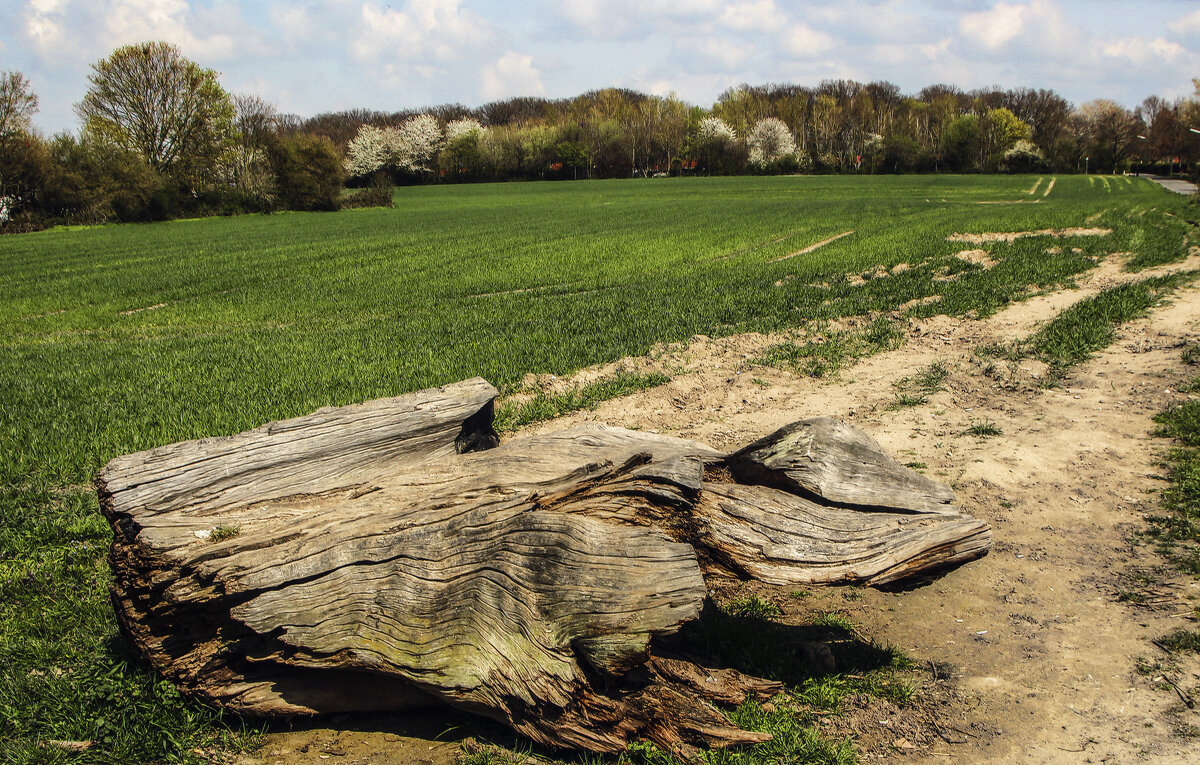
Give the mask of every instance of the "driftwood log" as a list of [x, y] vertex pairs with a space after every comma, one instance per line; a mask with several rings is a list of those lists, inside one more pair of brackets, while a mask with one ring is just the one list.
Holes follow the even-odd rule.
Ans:
[[989, 526], [955, 509], [949, 489], [896, 463], [862, 432], [827, 418], [796, 422], [730, 455], [692, 441], [614, 428], [583, 427], [500, 443], [492, 427], [494, 387], [478, 379], [405, 396], [321, 411], [229, 437], [175, 444], [115, 459], [96, 478], [102, 505], [115, 530], [113, 599], [122, 630], [150, 664], [187, 694], [240, 713], [267, 716], [410, 708], [440, 703], [500, 720], [542, 744], [611, 753], [642, 737], [679, 751], [762, 740], [768, 736], [735, 729], [711, 702], [738, 703], [749, 695], [770, 696], [779, 684], [655, 653], [655, 640], [698, 618], [706, 598], [705, 576], [719, 572], [778, 584], [889, 583], [986, 555], [991, 543]]

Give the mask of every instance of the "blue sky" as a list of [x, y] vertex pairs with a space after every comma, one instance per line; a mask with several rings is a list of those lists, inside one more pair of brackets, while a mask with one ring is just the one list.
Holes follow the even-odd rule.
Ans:
[[193, 61], [219, 72], [226, 90], [258, 94], [284, 111], [301, 115], [358, 107], [391, 111], [453, 101], [471, 106], [514, 95], [572, 96], [593, 88], [621, 86], [659, 94], [674, 92], [688, 102], [709, 106], [723, 90], [739, 83], [792, 82], [811, 86], [826, 78], [893, 81], [908, 93], [938, 82], [969, 89], [991, 85], [1052, 88], [1074, 103], [1106, 97], [1132, 107], [1152, 93], [1171, 99], [1193, 93], [1191, 77], [1200, 77], [1200, 2], [1189, 0], [831, 0], [529, 0], [519, 3], [475, 0], [0, 0], [0, 70], [19, 70], [28, 77], [42, 104], [34, 124], [45, 133], [78, 129], [71, 107], [83, 97], [90, 65], [120, 45], [154, 39], [176, 43]]

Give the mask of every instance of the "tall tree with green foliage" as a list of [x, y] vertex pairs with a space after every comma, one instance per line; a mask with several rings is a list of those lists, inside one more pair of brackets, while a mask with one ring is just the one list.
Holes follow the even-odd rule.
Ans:
[[85, 134], [141, 155], [152, 168], [194, 187], [233, 143], [235, 109], [231, 97], [218, 83], [216, 71], [203, 68], [183, 56], [177, 47], [165, 42], [147, 42], [118, 48], [108, 57], [92, 65], [88, 91], [75, 110], [83, 122]]
[[1032, 135], [1030, 127], [1007, 108], [993, 108], [986, 111], [979, 120], [981, 145], [981, 167], [990, 172], [996, 171], [1003, 161], [1005, 153], [1021, 140], [1028, 141]]

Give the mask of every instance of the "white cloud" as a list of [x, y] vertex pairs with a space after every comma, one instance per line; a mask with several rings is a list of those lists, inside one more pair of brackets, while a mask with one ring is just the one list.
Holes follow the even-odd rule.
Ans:
[[1069, 22], [1059, 5], [1052, 0], [1031, 0], [1025, 4], [998, 2], [990, 10], [964, 15], [959, 23], [959, 30], [967, 42], [996, 53], [1018, 50], [1036, 59], [1059, 59], [1076, 57], [1088, 51], [1081, 25], [1073, 21]]
[[806, 12], [803, 19], [808, 23], [819, 23], [822, 28], [837, 32], [844, 40], [864, 40], [878, 43], [891, 44], [918, 43], [933, 40], [945, 32], [945, 27], [953, 24], [953, 17], [948, 13], [935, 20], [922, 15], [924, 5], [904, 0], [842, 0], [842, 2], [825, 4]]
[[292, 43], [309, 37], [314, 33], [316, 26], [306, 6], [290, 3], [284, 3], [272, 7], [269, 13], [270, 19], [286, 40]]
[[1169, 23], [1168, 28], [1174, 33], [1186, 35], [1195, 35], [1200, 34], [1200, 10], [1196, 10], [1180, 18]]
[[204, 60], [222, 60], [230, 58], [236, 50], [233, 35], [218, 30], [206, 35], [194, 33], [195, 25], [188, 2], [184, 0], [115, 0], [109, 4], [104, 23], [111, 44], [116, 45], [148, 40], [164, 40], [177, 44], [185, 55]]
[[967, 38], [989, 49], [995, 50], [1011, 41], [1022, 31], [1023, 18], [1029, 6], [999, 2], [991, 10], [967, 14], [960, 20], [960, 29]]
[[833, 48], [835, 44], [834, 39], [826, 33], [813, 29], [803, 24], [796, 24], [789, 28], [783, 35], [781, 42], [782, 50], [791, 57], [808, 58], [819, 56]]
[[28, 6], [25, 27], [25, 33], [35, 47], [44, 53], [50, 52], [61, 40], [63, 15], [61, 10], [62, 0], [31, 0]]
[[1102, 47], [1103, 56], [1122, 59], [1139, 64], [1159, 60], [1165, 63], [1180, 59], [1186, 56], [1187, 52], [1180, 44], [1160, 38], [1150, 40], [1135, 38], [1123, 38], [1111, 41]]
[[493, 63], [484, 67], [481, 72], [479, 92], [483, 99], [490, 101], [515, 96], [545, 96], [546, 89], [541, 79], [541, 72], [533, 63], [533, 56], [508, 51]]
[[383, 6], [376, 2], [361, 3], [359, 24], [354, 37], [352, 52], [356, 58], [367, 61], [380, 57], [408, 59], [430, 55], [444, 61], [470, 54], [491, 37], [490, 26], [485, 20], [461, 8], [463, 0], [409, 0], [403, 10], [396, 10], [389, 5]]
[[720, 14], [718, 21], [720, 27], [741, 31], [752, 31], [771, 32], [786, 24], [786, 18], [776, 6], [774, 0], [747, 0], [728, 4]]
[[756, 50], [753, 44], [726, 37], [694, 37], [676, 40], [675, 51], [686, 59], [688, 71], [699, 72], [728, 72], [741, 68]]
[[917, 45], [916, 49], [922, 57], [929, 61], [936, 61], [943, 60], [949, 57], [952, 44], [952, 38], [947, 37], [934, 42]]
[[608, 15], [606, 6], [610, 4], [604, 0], [564, 0], [559, 7], [564, 18], [582, 30], [589, 30], [600, 26]]
[[643, 40], [655, 35], [668, 37], [706, 33], [722, 28], [743, 31], [762, 31], [773, 21], [783, 22], [783, 14], [776, 8], [774, 0], [738, 0], [732, 4], [720, 0], [562, 0], [554, 5], [556, 14], [576, 36], [585, 39], [614, 40]]
[[234, 6], [222, 6], [221, 13], [213, 13], [201, 20], [185, 0], [29, 0], [26, 13], [25, 34], [35, 50], [44, 58], [63, 61], [97, 60], [119, 46], [150, 40], [162, 40], [178, 45], [184, 54], [206, 63], [231, 59], [239, 50], [238, 37], [249, 32], [240, 22], [240, 14]]

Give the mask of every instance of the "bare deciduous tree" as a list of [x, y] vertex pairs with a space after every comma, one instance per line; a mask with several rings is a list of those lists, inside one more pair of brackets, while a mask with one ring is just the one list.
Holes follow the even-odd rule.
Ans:
[[1080, 106], [1074, 114], [1078, 131], [1094, 152], [1095, 167], [1111, 168], [1115, 174], [1119, 165], [1127, 156], [1137, 135], [1137, 123], [1135, 117], [1128, 109], [1113, 101], [1105, 99], [1096, 99]]
[[0, 75], [0, 137], [20, 132], [27, 132], [30, 128], [30, 119], [37, 110], [38, 98], [29, 90], [29, 81], [19, 71], [2, 71]]

